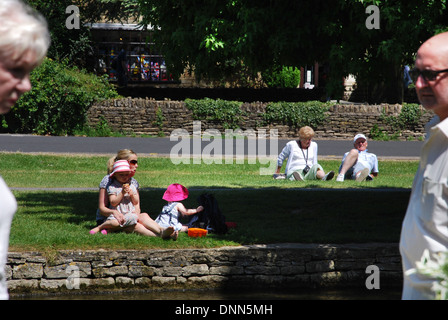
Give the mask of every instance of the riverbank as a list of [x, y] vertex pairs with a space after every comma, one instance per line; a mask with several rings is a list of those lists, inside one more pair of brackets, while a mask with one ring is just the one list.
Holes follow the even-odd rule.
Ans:
[[134, 289], [154, 290], [169, 289], [242, 289], [271, 288], [276, 289], [334, 288], [351, 287], [361, 290], [377, 289], [371, 285], [400, 288], [402, 279], [401, 260], [397, 244], [391, 243], [348, 244], [341, 245], [324, 244], [286, 244], [259, 245], [202, 249], [134, 250], [116, 250], [58, 251], [46, 256], [38, 252], [9, 252], [6, 271], [10, 294], [52, 294], [56, 293], [73, 294], [102, 292], [106, 290], [120, 291]]

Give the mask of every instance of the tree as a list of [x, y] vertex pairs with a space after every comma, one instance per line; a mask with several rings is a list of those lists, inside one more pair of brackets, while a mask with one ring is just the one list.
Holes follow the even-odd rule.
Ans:
[[[348, 2], [341, 6], [345, 19], [339, 21], [342, 27], [337, 36], [337, 42], [333, 44], [329, 59], [336, 74], [347, 72], [356, 75], [359, 86], [367, 91], [369, 102], [378, 102], [401, 103], [403, 95], [403, 69], [406, 64], [413, 64], [416, 52], [423, 41], [446, 28], [446, 1], [419, 1], [415, 0], [403, 1], [388, 0], [382, 1], [369, 1], [357, 0]], [[368, 14], [360, 15], [359, 12], [365, 12], [365, 7], [374, 4], [380, 9], [380, 29], [367, 29], [365, 23]]]
[[[91, 70], [94, 64], [91, 60], [93, 57], [91, 37], [89, 30], [85, 25], [87, 23], [101, 21], [119, 21], [126, 20], [131, 17], [135, 17], [137, 10], [135, 9], [136, 1], [132, 0], [119, 1], [117, 0], [25, 0], [29, 5], [37, 10], [46, 18], [49, 28], [51, 36], [51, 45], [48, 52], [48, 57], [61, 61], [66, 60], [75, 65]], [[66, 20], [69, 16], [65, 9], [72, 5], [78, 6], [79, 10], [80, 27], [71, 29], [66, 28]]]
[[[286, 0], [282, 1], [264, 0], [254, 1], [232, 0], [191, 0], [175, 1], [137, 0], [143, 25], [152, 24], [158, 42], [163, 45], [163, 53], [171, 71], [179, 75], [187, 68], [194, 70], [197, 77], [214, 77], [234, 74], [242, 64], [254, 75], [267, 69], [274, 64], [280, 65], [301, 66], [317, 61], [330, 63], [330, 75], [329, 90], [334, 91], [342, 86], [342, 78], [351, 73], [356, 75], [360, 83], [368, 89], [371, 102], [401, 102], [401, 71], [404, 65], [412, 63], [414, 53], [425, 39], [446, 27], [447, 15], [446, 1], [438, 0], [421, 1], [417, 0], [402, 1], [392, 0], [320, 0], [308, 1]], [[365, 11], [370, 4], [380, 8], [380, 29], [368, 29], [365, 21], [370, 17]]]

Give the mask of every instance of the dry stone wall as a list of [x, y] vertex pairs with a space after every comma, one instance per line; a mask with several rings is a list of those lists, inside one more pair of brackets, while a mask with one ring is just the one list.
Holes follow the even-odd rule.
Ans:
[[103, 250], [63, 251], [47, 256], [37, 252], [9, 252], [6, 270], [7, 279], [10, 294], [28, 292], [58, 292], [70, 290], [87, 291], [97, 291], [123, 288], [156, 289], [164, 288], [175, 289], [211, 288], [215, 287], [224, 288], [228, 286], [232, 288], [245, 287], [253, 289], [259, 287], [297, 288], [339, 286], [354, 286], [364, 289], [367, 277], [366, 270], [369, 265], [377, 265], [382, 286], [401, 286], [402, 276], [400, 255], [397, 244], [362, 244], [340, 245], [304, 244], [274, 244], [204, 249], [134, 250], [107, 251]]
[[[146, 98], [124, 98], [108, 100], [94, 105], [88, 110], [87, 116], [89, 124], [94, 127], [103, 119], [107, 121], [108, 125], [114, 130], [139, 135], [158, 135], [161, 131], [165, 136], [169, 136], [174, 129], [186, 129], [191, 135], [193, 131], [193, 114], [185, 105], [183, 101], [173, 101], [169, 100], [159, 101]], [[316, 138], [327, 139], [345, 139], [353, 137], [357, 133], [362, 132], [368, 135], [371, 129], [376, 125], [390, 133], [393, 133], [391, 128], [385, 125], [380, 119], [383, 112], [387, 115], [398, 115], [401, 111], [402, 105], [384, 105], [334, 104], [327, 113], [327, 121], [323, 124], [316, 128]], [[263, 116], [267, 103], [259, 102], [243, 103], [241, 108], [246, 114], [241, 129], [267, 129], [265, 130], [277, 129], [280, 138], [292, 138], [298, 136], [298, 129], [287, 125], [277, 124], [267, 126], [263, 125]], [[434, 114], [425, 112], [420, 121], [412, 130], [406, 130], [402, 131], [399, 139], [422, 139], [424, 135], [424, 126]], [[224, 133], [224, 129], [221, 124], [202, 121], [201, 126], [202, 131], [209, 129], [217, 129]]]

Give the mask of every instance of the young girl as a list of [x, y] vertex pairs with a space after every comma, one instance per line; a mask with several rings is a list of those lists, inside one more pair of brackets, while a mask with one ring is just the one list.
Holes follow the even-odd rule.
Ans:
[[192, 215], [202, 211], [204, 209], [201, 205], [195, 209], [186, 209], [184, 205], [180, 201], [187, 199], [189, 193], [187, 189], [183, 186], [177, 183], [169, 185], [162, 198], [169, 203], [163, 207], [162, 211], [159, 215], [155, 221], [163, 228], [173, 227], [174, 231], [171, 236], [172, 239], [176, 240], [178, 236], [178, 231], [188, 232], [188, 227], [183, 225], [179, 221], [180, 215]]
[[138, 221], [138, 214], [135, 207], [139, 205], [139, 195], [134, 184], [129, 184], [130, 182], [132, 172], [128, 161], [124, 160], [119, 160], [114, 163], [112, 172], [109, 176], [114, 179], [111, 184], [107, 187], [107, 193], [109, 197], [109, 201], [112, 209], [116, 210], [117, 214], [111, 214], [104, 223], [93, 229], [90, 231], [91, 235], [100, 231], [103, 233], [105, 229], [117, 227], [124, 227], [122, 228], [132, 227], [136, 225]]
[[[109, 198], [107, 190], [114, 180], [110, 176], [113, 170], [114, 163], [119, 160], [127, 160], [130, 166], [131, 174], [130, 185], [134, 186], [137, 191], [137, 196], [139, 192], [139, 184], [135, 178], [133, 177], [138, 167], [138, 156], [133, 150], [127, 149], [122, 149], [117, 152], [117, 155], [109, 159], [107, 163], [107, 170], [108, 174], [103, 178], [99, 186], [99, 206], [96, 215], [96, 220], [97, 226], [103, 224], [109, 215], [118, 215], [118, 212], [110, 207]], [[148, 236], [163, 236], [166, 232], [170, 233], [170, 230], [163, 230], [147, 213], [141, 212], [140, 205], [136, 208], [136, 212], [139, 213], [139, 220], [134, 231], [140, 234]], [[101, 233], [105, 234], [109, 231], [115, 229], [103, 229]]]

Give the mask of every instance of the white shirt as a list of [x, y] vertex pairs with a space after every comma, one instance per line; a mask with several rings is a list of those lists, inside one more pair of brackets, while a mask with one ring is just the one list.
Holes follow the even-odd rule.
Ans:
[[0, 300], [6, 300], [9, 298], [6, 279], [5, 268], [7, 261], [9, 242], [10, 229], [13, 217], [17, 209], [17, 203], [15, 198], [11, 192], [2, 178], [0, 176]]
[[[419, 167], [414, 180], [411, 194], [405, 218], [402, 225], [400, 244], [400, 252], [402, 256], [403, 272], [416, 268], [416, 262], [421, 260], [424, 250], [428, 249], [430, 254], [438, 252], [448, 252], [448, 123], [448, 118], [431, 128], [428, 136], [422, 148]], [[408, 275], [404, 274], [403, 299], [426, 299], [436, 297], [431, 288], [435, 280], [415, 273]]]
[[[355, 166], [359, 164], [359, 168], [367, 168], [373, 173], [378, 173], [379, 171], [378, 160], [376, 155], [372, 153], [369, 153], [368, 150], [360, 151], [358, 149], [358, 158], [356, 163]], [[343, 157], [339, 170], [340, 171], [345, 160], [349, 153], [350, 152], [346, 152]]]
[[[287, 175], [291, 174], [295, 171], [303, 169], [307, 165], [311, 167], [318, 163], [317, 158], [318, 150], [318, 146], [316, 142], [312, 141], [307, 149], [301, 149], [298, 144], [298, 141], [294, 140], [287, 143], [278, 157], [277, 162], [277, 166], [281, 167], [285, 159], [288, 158], [285, 171]], [[308, 160], [306, 161], [307, 156]]]

